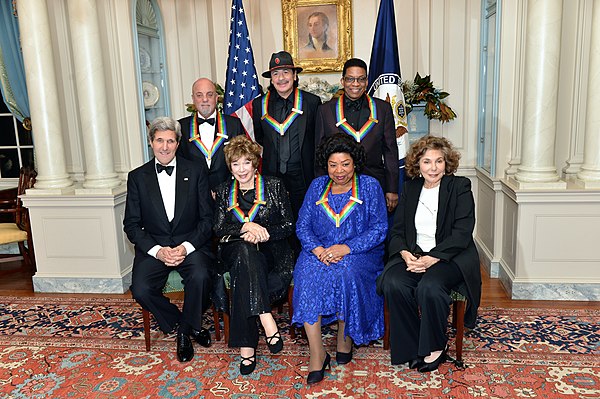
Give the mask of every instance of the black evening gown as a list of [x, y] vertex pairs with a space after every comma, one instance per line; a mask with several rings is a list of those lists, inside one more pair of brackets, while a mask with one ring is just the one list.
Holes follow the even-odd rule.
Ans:
[[[220, 244], [219, 253], [225, 269], [230, 275], [231, 301], [229, 347], [256, 347], [258, 343], [258, 330], [257, 319], [261, 313], [270, 312], [272, 303], [283, 298], [291, 281], [294, 264], [293, 252], [289, 244], [289, 238], [294, 230], [293, 218], [287, 193], [280, 179], [266, 176], [264, 179], [266, 204], [260, 207], [254, 222], [266, 228], [270, 236], [269, 241], [257, 245], [240, 240]], [[225, 182], [217, 188], [215, 221], [214, 226], [216, 236], [220, 238], [227, 235], [238, 236], [243, 225], [228, 208], [229, 194], [232, 182]], [[247, 214], [255, 198], [255, 189], [244, 193], [240, 192], [238, 199], [240, 208]]]

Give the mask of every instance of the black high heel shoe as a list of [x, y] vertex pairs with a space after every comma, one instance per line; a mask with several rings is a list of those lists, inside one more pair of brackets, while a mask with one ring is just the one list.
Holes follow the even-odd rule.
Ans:
[[[265, 336], [265, 340], [269, 349], [272, 354], [275, 354], [279, 352], [283, 349], [283, 339], [279, 331], [278, 331], [273, 334], [273, 335], [266, 337]], [[274, 343], [273, 344], [273, 340], [278, 340]]]
[[[241, 356], [240, 369], [240, 374], [242, 375], [246, 375], [250, 374], [255, 370], [256, 364], [256, 349], [253, 354], [252, 356], [246, 357], [239, 355]], [[248, 361], [251, 363], [249, 364], [244, 364], [244, 361]]]
[[413, 359], [408, 362], [408, 367], [411, 369], [418, 369], [423, 366], [424, 362], [423, 358], [422, 357], [418, 357], [414, 359]]
[[309, 373], [307, 378], [307, 382], [308, 384], [312, 384], [317, 383], [323, 380], [325, 371], [325, 369], [330, 368], [330, 364], [331, 358], [330, 356], [327, 352], [321, 370], [311, 371]]
[[353, 355], [353, 351], [352, 346], [350, 352], [336, 352], [336, 360], [337, 364], [342, 365], [349, 363], [352, 359]]
[[445, 362], [447, 358], [448, 345], [444, 349], [437, 359], [430, 363], [428, 363], [423, 360], [422, 364], [418, 369], [419, 372], [430, 372], [435, 370], [438, 369], [439, 365]]

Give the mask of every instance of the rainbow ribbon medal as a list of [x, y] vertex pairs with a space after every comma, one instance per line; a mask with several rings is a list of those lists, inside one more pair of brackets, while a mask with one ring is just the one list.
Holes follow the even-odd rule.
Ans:
[[292, 111], [282, 123], [280, 123], [268, 114], [268, 104], [271, 92], [269, 91], [263, 96], [262, 105], [262, 114], [261, 119], [266, 121], [270, 126], [282, 136], [284, 135], [287, 130], [299, 115], [303, 113], [302, 109], [302, 105], [303, 101], [301, 91], [296, 88], [294, 94], [294, 102], [293, 106]]
[[366, 94], [365, 93], [370, 111], [370, 115], [368, 119], [358, 132], [346, 121], [343, 106], [343, 99], [344, 95], [342, 94], [338, 99], [336, 110], [336, 116], [337, 120], [336, 127], [339, 127], [348, 134], [354, 137], [356, 141], [360, 143], [373, 127], [378, 123], [376, 107], [373, 98]]
[[194, 112], [193, 117], [190, 121], [190, 135], [189, 142], [193, 142], [209, 161], [215, 154], [228, 137], [226, 128], [225, 121], [221, 114], [217, 112], [216, 124], [217, 126], [217, 134], [210, 150], [206, 147], [202, 141], [198, 131], [197, 116], [197, 112]]
[[346, 204], [342, 209], [340, 213], [336, 213], [329, 204], [328, 198], [333, 182], [334, 181], [330, 179], [323, 192], [320, 198], [316, 203], [316, 205], [320, 205], [330, 219], [334, 221], [337, 229], [348, 216], [356, 206], [364, 202], [359, 198], [359, 182], [358, 175], [354, 172], [352, 183], [351, 195], [348, 202]]
[[258, 213], [260, 206], [266, 204], [265, 198], [264, 181], [262, 176], [257, 171], [255, 179], [255, 198], [254, 203], [247, 216], [239, 206], [238, 198], [239, 192], [239, 184], [236, 179], [232, 182], [229, 195], [229, 206], [226, 211], [232, 211], [236, 218], [242, 223], [244, 223], [253, 221]]

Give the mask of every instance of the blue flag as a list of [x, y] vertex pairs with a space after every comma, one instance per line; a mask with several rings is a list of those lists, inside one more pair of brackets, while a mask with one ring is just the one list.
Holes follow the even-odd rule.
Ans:
[[394, 115], [399, 159], [399, 191], [402, 190], [404, 178], [404, 161], [407, 151], [407, 121], [404, 96], [402, 90], [402, 85], [398, 47], [393, 0], [381, 0], [378, 15], [370, 63], [368, 95], [379, 98], [390, 103]]
[[237, 115], [240, 119], [249, 137], [254, 141], [254, 135], [252, 119], [252, 101], [256, 96], [260, 94], [259, 86], [249, 34], [246, 22], [242, 0], [232, 0], [232, 5], [229, 46], [225, 89], [224, 98], [224, 113]]

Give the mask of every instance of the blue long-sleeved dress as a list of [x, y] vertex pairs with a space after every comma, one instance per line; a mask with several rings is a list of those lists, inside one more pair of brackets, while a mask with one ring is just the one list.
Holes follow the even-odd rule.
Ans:
[[[375, 280], [383, 268], [384, 242], [387, 230], [387, 214], [383, 192], [377, 180], [367, 175], [360, 175], [358, 180], [360, 205], [356, 206], [338, 228], [322, 207], [316, 204], [322, 195], [329, 180], [329, 176], [322, 176], [313, 180], [304, 199], [297, 223], [297, 235], [302, 245], [302, 249], [294, 270], [294, 291], [293, 300], [294, 312], [292, 322], [296, 325], [302, 325], [305, 321], [313, 325], [321, 314], [323, 326], [340, 319], [346, 322], [345, 332], [357, 345], [364, 344], [381, 337], [384, 331], [383, 316], [383, 298], [376, 293]], [[321, 262], [311, 251], [318, 246], [326, 248], [335, 244], [346, 244], [352, 251], [338, 263], [328, 266]], [[350, 190], [341, 194], [328, 194], [329, 203], [334, 212], [339, 213], [349, 200], [351, 194]]]

